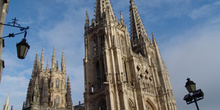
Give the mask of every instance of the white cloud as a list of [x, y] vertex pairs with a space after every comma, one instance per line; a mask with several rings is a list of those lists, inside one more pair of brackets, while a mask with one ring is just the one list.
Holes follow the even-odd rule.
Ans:
[[212, 14], [217, 12], [218, 16], [219, 14], [217, 8], [218, 10], [220, 6], [220, 2], [218, 1], [219, 2], [209, 3], [211, 4], [206, 4], [196, 9], [193, 9], [190, 14], [189, 16], [193, 19], [196, 19], [204, 17], [209, 17], [210, 15], [214, 15]]
[[8, 94], [10, 95], [10, 99], [9, 101], [11, 102], [8, 102], [16, 108], [13, 109], [20, 109], [22, 108], [22, 104], [26, 97], [27, 88], [29, 81], [30, 80], [23, 76], [15, 77], [17, 76], [8, 76], [6, 75], [1, 78], [3, 79], [0, 87], [0, 92], [1, 90], [0, 94], [1, 98], [0, 103], [0, 108], [3, 108], [3, 103], [4, 105]]
[[180, 110], [193, 108], [195, 106], [187, 106], [183, 100], [183, 96], [188, 93], [184, 87], [186, 82], [185, 78], [190, 77], [196, 83], [198, 88], [200, 88], [204, 91], [205, 95], [204, 101], [200, 101], [200, 107], [204, 109], [208, 107], [214, 106], [212, 110], [216, 109], [215, 107], [220, 107], [217, 105], [217, 101], [220, 97], [216, 95], [220, 89], [213, 86], [220, 82], [218, 81], [220, 69], [219, 67], [220, 63], [220, 51], [218, 51], [220, 47], [220, 33], [219, 31], [220, 27], [219, 23], [217, 24], [211, 24], [209, 21], [205, 23], [192, 28], [189, 28], [187, 32], [175, 36], [179, 37], [174, 37], [169, 41], [162, 45], [163, 54], [165, 62], [167, 65], [170, 75], [171, 82], [173, 86], [173, 90], [177, 103], [178, 108]]

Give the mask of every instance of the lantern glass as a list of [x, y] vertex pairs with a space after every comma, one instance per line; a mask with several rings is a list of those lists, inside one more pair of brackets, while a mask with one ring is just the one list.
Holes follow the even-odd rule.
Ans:
[[25, 58], [28, 51], [30, 47], [26, 41], [26, 39], [22, 39], [22, 41], [16, 45], [17, 47], [17, 55], [19, 59], [24, 59]]
[[188, 78], [185, 86], [189, 93], [196, 91], [196, 84]]

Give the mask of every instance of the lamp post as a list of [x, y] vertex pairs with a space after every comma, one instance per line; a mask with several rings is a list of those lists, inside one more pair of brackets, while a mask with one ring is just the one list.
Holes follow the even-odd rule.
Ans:
[[197, 108], [197, 110], [199, 110], [199, 108], [197, 102], [197, 101], [202, 100], [204, 98], [204, 94], [201, 89], [196, 90], [196, 85], [192, 80], [191, 82], [190, 78], [187, 78], [187, 81], [185, 86], [187, 90], [189, 93], [190, 94], [185, 95], [183, 100], [185, 100], [187, 104], [195, 103], [195, 104]]
[[20, 42], [16, 44], [17, 50], [17, 56], [19, 59], [23, 59], [25, 58], [28, 51], [30, 47], [28, 43], [26, 41], [27, 30], [29, 29], [29, 26], [25, 27], [19, 26], [21, 25], [16, 22], [19, 21], [15, 18], [11, 20], [13, 21], [6, 24], [0, 23], [0, 25], [3, 25], [11, 27], [19, 28], [21, 32], [17, 33], [9, 33], [9, 35], [1, 37], [0, 38], [1, 39], [5, 40], [4, 39], [4, 38], [15, 37], [17, 35], [24, 34], [24, 37], [21, 42]]

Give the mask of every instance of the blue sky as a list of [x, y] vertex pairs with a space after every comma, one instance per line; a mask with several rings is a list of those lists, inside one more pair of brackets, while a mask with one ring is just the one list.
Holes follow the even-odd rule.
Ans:
[[[163, 58], [168, 69], [174, 94], [176, 99], [178, 110], [194, 110], [196, 105], [192, 104], [188, 105], [183, 101], [183, 97], [187, 94], [185, 87], [186, 78], [189, 77], [197, 84], [197, 88], [201, 88], [205, 94], [205, 98], [198, 102], [200, 109], [207, 110], [218, 110], [220, 107], [218, 99], [220, 99], [219, 93], [220, 91], [219, 82], [220, 74], [220, 42], [220, 2], [217, 0], [161, 0], [134, 0], [137, 6], [142, 20], [149, 36], [150, 37], [153, 31], [156, 38]], [[9, 7], [9, 12], [7, 15], [6, 22], [10, 22], [12, 18], [17, 17], [19, 23], [23, 26], [30, 26], [27, 36], [27, 40], [31, 47], [26, 58], [23, 60], [18, 59], [16, 55], [16, 43], [20, 42], [23, 36], [18, 36], [14, 38], [9, 38], [5, 39], [5, 46], [3, 50], [2, 58], [5, 62], [5, 66], [3, 73], [2, 81], [0, 87], [0, 107], [2, 109], [8, 94], [10, 94], [10, 104], [13, 105], [15, 110], [21, 109], [23, 101], [25, 101], [28, 84], [31, 76], [34, 60], [36, 54], [37, 52], [39, 57], [43, 48], [45, 49], [45, 62], [48, 58], [50, 65], [51, 61], [53, 47], [55, 47], [56, 55], [57, 59], [60, 63], [62, 52], [64, 49], [68, 76], [70, 76], [72, 92], [72, 97], [74, 105], [79, 101], [83, 102], [84, 80], [83, 64], [84, 52], [84, 33], [85, 13], [88, 9], [90, 20], [94, 17], [94, 12], [95, 0], [10, 0]], [[129, 28], [129, 0], [111, 0], [115, 15], [119, 18], [120, 10], [123, 14], [127, 25]], [[3, 35], [13, 32], [18, 32], [20, 31], [9, 27], [5, 27]]]

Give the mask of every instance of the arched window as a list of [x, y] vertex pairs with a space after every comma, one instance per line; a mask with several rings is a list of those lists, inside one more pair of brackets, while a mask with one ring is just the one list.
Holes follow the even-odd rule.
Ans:
[[59, 87], [60, 80], [58, 79], [56, 79], [56, 88], [60, 88]]
[[96, 64], [96, 68], [97, 82], [97, 87], [100, 88], [101, 88], [101, 81], [100, 68], [99, 62], [97, 62]]
[[55, 100], [54, 100], [56, 108], [58, 105], [59, 107], [59, 99], [60, 101], [59, 96], [56, 96]]

